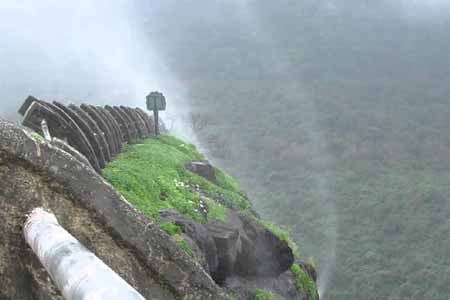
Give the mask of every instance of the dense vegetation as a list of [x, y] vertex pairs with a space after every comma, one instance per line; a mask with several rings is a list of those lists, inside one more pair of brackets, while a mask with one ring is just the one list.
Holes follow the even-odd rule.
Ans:
[[[174, 209], [184, 215], [188, 216], [197, 221], [203, 223], [210, 219], [225, 221], [228, 208], [238, 208], [242, 210], [250, 208], [248, 200], [239, 190], [239, 186], [231, 177], [220, 170], [216, 168], [217, 182], [213, 183], [187, 170], [184, 165], [190, 161], [205, 159], [193, 146], [171, 136], [162, 136], [157, 139], [148, 139], [132, 145], [127, 145], [123, 152], [104, 169], [103, 173], [106, 179], [129, 201], [148, 216], [157, 221], [159, 220], [159, 211], [165, 209]], [[209, 212], [207, 216], [200, 210], [200, 190], [207, 193], [213, 199], [220, 199], [220, 203], [213, 201], [208, 201]], [[164, 228], [171, 233], [177, 233], [177, 229], [165, 224]]]

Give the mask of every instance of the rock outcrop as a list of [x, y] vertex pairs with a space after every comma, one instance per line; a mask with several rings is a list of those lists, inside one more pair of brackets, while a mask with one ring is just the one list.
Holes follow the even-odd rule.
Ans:
[[[43, 207], [53, 212], [64, 227], [135, 288], [147, 299], [220, 300], [230, 299], [228, 295], [234, 295], [234, 299], [251, 300], [255, 289], [266, 287], [275, 292], [278, 298], [287, 300], [310, 299], [311, 293], [298, 291], [295, 275], [290, 269], [294, 262], [294, 254], [288, 243], [266, 227], [248, 205], [243, 208], [225, 199], [221, 193], [210, 196], [198, 186], [193, 188], [200, 200], [198, 208], [207, 221], [196, 221], [172, 209], [160, 210], [160, 221], [181, 227], [183, 241], [188, 243], [193, 253], [192, 257], [181, 249], [176, 240], [161, 230], [159, 226], [138, 211], [101, 177], [102, 168], [122, 151], [123, 144], [151, 137], [154, 133], [154, 120], [141, 109], [122, 106], [65, 105], [57, 102], [49, 103], [29, 96], [18, 111], [24, 116], [23, 123], [29, 130], [0, 120], [0, 216], [3, 221], [0, 225], [0, 299], [62, 299], [44, 270], [24, 242], [21, 230], [26, 214], [36, 207]], [[184, 165], [185, 169], [202, 177], [215, 185], [221, 177], [216, 177], [215, 168], [206, 161], [192, 161]], [[220, 204], [227, 208], [225, 220], [208, 218], [208, 203], [213, 206]], [[298, 262], [308, 277], [316, 280], [315, 268], [305, 263]], [[52, 139], [43, 139], [42, 120], [47, 123]]]
[[58, 218], [63, 226], [68, 230], [148, 299], [226, 299], [224, 292], [216, 284], [202, 267], [181, 250], [172, 239], [155, 224], [137, 211], [120, 195], [93, 169], [68, 152], [35, 136], [27, 130], [0, 120], [0, 216], [2, 220], [0, 224], [0, 299], [13, 299], [17, 300], [34, 299], [61, 299], [58, 292], [25, 243], [22, 234], [22, 225], [28, 212], [35, 207], [41, 206], [52, 211]]

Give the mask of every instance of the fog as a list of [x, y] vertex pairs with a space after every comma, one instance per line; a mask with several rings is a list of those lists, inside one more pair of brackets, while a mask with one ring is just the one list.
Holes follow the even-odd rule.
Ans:
[[204, 1], [173, 0], [159, 1], [29, 1], [3, 1], [0, 5], [0, 116], [14, 119], [17, 107], [29, 93], [44, 99], [106, 104], [117, 103], [141, 107], [149, 90], [160, 90], [166, 95], [169, 110], [163, 117], [170, 128], [202, 147], [210, 159], [237, 177], [262, 216], [289, 227], [300, 247], [303, 258], [312, 257], [318, 265], [321, 299], [448, 299], [450, 243], [448, 236], [450, 193], [448, 186], [450, 162], [450, 2], [443, 0], [369, 0]]
[[60, 1], [48, 0], [40, 1], [27, 0], [23, 1], [1, 1], [0, 6], [0, 79], [0, 115], [13, 119], [18, 117], [15, 113], [22, 101], [30, 94], [42, 99], [79, 102], [83, 101], [103, 105], [113, 103], [134, 106], [144, 106], [145, 97], [150, 91], [161, 90], [173, 101], [177, 101], [179, 105], [171, 107], [166, 116], [172, 129], [178, 131], [181, 126], [174, 116], [181, 117], [186, 106], [183, 88], [161, 59], [139, 23], [137, 2], [129, 1], [91, 1], [87, 0], [75, 1]]

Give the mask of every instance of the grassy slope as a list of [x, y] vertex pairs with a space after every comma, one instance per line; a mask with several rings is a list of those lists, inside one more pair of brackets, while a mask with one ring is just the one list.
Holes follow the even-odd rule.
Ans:
[[246, 209], [250, 207], [248, 200], [239, 190], [239, 186], [232, 178], [221, 171], [217, 170], [217, 184], [212, 183], [184, 168], [185, 163], [194, 160], [201, 160], [205, 158], [196, 151], [195, 147], [170, 136], [163, 136], [158, 139], [149, 139], [133, 145], [128, 145], [122, 153], [104, 169], [104, 177], [137, 208], [155, 221], [159, 221], [159, 211], [163, 209], [173, 209], [199, 222], [204, 223], [208, 220], [199, 210], [200, 196], [195, 190], [197, 186], [212, 199], [222, 199], [221, 204], [214, 201], [208, 201], [209, 211], [208, 217], [225, 221], [227, 209], [232, 208]]
[[[201, 223], [205, 223], [209, 220], [215, 220], [226, 221], [229, 208], [238, 209], [247, 213], [251, 205], [245, 195], [240, 191], [239, 184], [230, 176], [219, 169], [215, 169], [217, 181], [215, 184], [185, 169], [184, 166], [188, 161], [205, 159], [193, 146], [171, 136], [162, 136], [157, 139], [148, 139], [132, 145], [127, 145], [122, 153], [106, 166], [103, 172], [105, 179], [109, 182], [129, 201], [142, 212], [155, 221], [160, 224], [161, 228], [176, 239], [177, 244], [189, 255], [194, 256], [191, 248], [181, 237], [182, 229], [173, 223], [161, 223], [159, 219], [159, 211], [163, 209], [172, 209]], [[291, 239], [288, 232], [267, 221], [259, 220], [261, 224], [271, 231], [292, 248], [298, 258], [298, 248]], [[208, 215], [206, 216], [199, 211], [200, 197], [197, 187], [212, 200], [206, 200], [208, 207]], [[308, 284], [304, 286], [297, 282], [297, 289], [309, 291], [313, 281], [309, 279]], [[299, 274], [293, 273], [296, 277]]]

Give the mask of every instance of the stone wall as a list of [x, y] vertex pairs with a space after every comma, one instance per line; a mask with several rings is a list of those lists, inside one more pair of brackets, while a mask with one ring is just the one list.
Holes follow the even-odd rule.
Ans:
[[121, 151], [123, 144], [150, 137], [154, 134], [154, 120], [143, 109], [120, 106], [106, 106], [102, 107], [85, 104], [78, 106], [73, 104], [65, 105], [55, 101], [51, 103], [29, 96], [20, 108], [19, 113], [24, 116], [22, 124], [43, 135], [41, 124], [42, 120], [46, 120], [51, 136], [68, 143], [86, 157], [91, 165], [97, 173], [101, 173], [101, 169], [116, 155]]
[[[0, 299], [17, 300], [40, 299], [60, 300], [61, 297], [25, 242], [22, 235], [22, 227], [26, 214], [32, 209], [39, 206], [52, 211], [65, 228], [132, 285], [147, 299], [192, 299], [226, 299], [222, 289], [218, 287], [201, 266], [181, 250], [172, 239], [155, 224], [137, 211], [111, 186], [92, 168], [83, 161], [84, 157], [75, 149], [64, 143], [65, 150], [43, 139], [24, 128], [20, 128], [10, 123], [0, 120], [0, 215], [2, 222], [0, 222]], [[38, 101], [40, 107], [48, 108]]]

